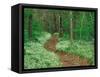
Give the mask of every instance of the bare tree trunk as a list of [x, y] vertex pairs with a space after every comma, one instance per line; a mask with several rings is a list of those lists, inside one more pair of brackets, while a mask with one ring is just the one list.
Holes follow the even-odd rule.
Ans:
[[73, 15], [72, 11], [70, 11], [70, 39], [72, 43], [73, 39], [73, 17], [72, 19]]
[[63, 29], [62, 22], [62, 18], [63, 17], [59, 16], [59, 31], [61, 38], [63, 35]]
[[29, 36], [29, 39], [32, 40], [32, 15], [29, 16], [29, 22], [28, 31], [29, 35], [28, 33]]
[[57, 30], [57, 20], [55, 12], [53, 15], [54, 17], [53, 21], [54, 19], [54, 34]]
[[43, 17], [42, 15], [43, 20], [44, 28], [47, 32], [48, 30], [49, 23], [48, 20], [48, 10], [44, 10], [43, 13]]
[[60, 14], [58, 17], [58, 31], [60, 34], [60, 21], [61, 23], [60, 18]]
[[85, 13], [82, 13], [81, 18], [82, 16], [81, 20], [80, 31], [80, 41], [82, 38], [82, 30], [84, 19]]

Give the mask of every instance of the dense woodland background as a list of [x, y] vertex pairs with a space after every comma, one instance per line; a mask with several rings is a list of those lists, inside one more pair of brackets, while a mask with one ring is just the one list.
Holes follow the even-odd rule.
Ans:
[[[34, 68], [40, 68], [57, 67], [62, 67], [63, 65], [60, 61], [59, 56], [54, 53], [49, 51], [63, 52], [70, 53], [81, 57], [82, 58], [86, 58], [91, 66], [92, 65], [94, 64], [94, 31], [95, 13], [91, 11], [80, 11], [64, 10], [46, 9], [33, 9], [25, 8], [24, 11], [24, 43], [25, 55], [24, 59], [25, 63], [24, 64], [25, 68], [31, 69]], [[54, 48], [50, 48], [50, 44], [52, 47]], [[52, 42], [54, 43], [51, 43]], [[56, 46], [53, 46], [54, 45]]]

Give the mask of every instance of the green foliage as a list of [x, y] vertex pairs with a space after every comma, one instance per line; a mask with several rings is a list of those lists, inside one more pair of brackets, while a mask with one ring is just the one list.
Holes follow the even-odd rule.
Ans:
[[68, 51], [69, 50], [70, 42], [71, 41], [60, 41], [56, 46], [57, 50], [64, 51]]
[[[94, 43], [92, 43], [94, 38], [94, 21], [95, 17], [94, 12], [77, 11], [73, 11], [72, 10], [72, 14], [70, 14], [71, 11], [69, 10], [59, 10], [49, 9], [51, 10], [45, 9], [41, 9], [43, 10], [37, 9], [33, 9], [25, 8], [24, 11], [24, 51], [25, 49], [24, 62], [25, 62], [24, 65], [26, 69], [36, 68], [43, 68], [56, 67], [61, 66], [61, 64], [59, 60], [59, 57], [52, 52], [48, 51], [43, 47], [45, 43], [46, 43], [48, 39], [52, 38], [52, 35], [58, 36], [60, 37], [57, 37], [59, 40], [58, 44], [56, 45], [56, 49], [60, 51], [66, 52], [67, 53], [71, 53], [79, 56], [83, 58], [87, 58], [90, 63], [90, 64], [94, 64]], [[29, 18], [31, 16], [33, 17], [29, 20]], [[31, 24], [29, 24], [29, 22], [30, 20]], [[33, 36], [28, 36], [31, 34]], [[31, 29], [29, 28], [31, 25]], [[32, 39], [29, 38], [31, 37]]]
[[32, 42], [27, 42], [29, 43], [25, 43], [24, 49], [25, 49], [24, 61], [24, 65], [25, 69], [32, 69], [45, 68], [56, 67], [60, 67], [61, 65], [60, 61], [58, 56], [52, 52], [48, 51], [44, 48], [43, 48], [41, 44]]
[[[43, 34], [40, 32], [43, 32], [43, 24], [40, 19], [41, 18], [36, 19], [35, 16], [39, 16], [37, 15], [39, 14], [34, 12], [38, 10], [26, 9], [24, 11], [24, 38], [25, 40], [23, 41], [28, 42], [30, 40], [29, 37], [29, 23], [30, 19], [29, 21], [29, 16], [32, 15], [32, 20], [30, 20], [35, 22], [32, 22], [31, 27], [32, 25], [32, 40], [36, 40], [38, 36], [39, 37]], [[34, 14], [33, 15], [33, 13], [34, 13]], [[34, 16], [34, 17], [33, 18], [33, 16]]]
[[81, 12], [80, 10], [79, 15], [78, 14], [76, 20], [77, 18], [76, 22], [75, 27], [73, 30], [76, 35], [76, 40], [83, 40], [88, 41], [93, 39], [94, 37], [94, 12]]
[[[33, 40], [34, 42], [38, 42], [42, 44], [44, 44], [49, 38], [50, 40], [51, 34], [47, 32], [39, 32], [41, 33], [37, 32], [33, 32], [35, 33]], [[24, 31], [24, 39], [25, 37], [24, 41], [26, 42], [29, 41], [28, 36], [28, 32], [26, 31]]]
[[29, 40], [28, 31], [26, 30], [24, 30], [24, 42], [30, 41]]
[[36, 36], [40, 36], [41, 35], [41, 31], [43, 31], [43, 27], [41, 22], [39, 22], [39, 20], [34, 19], [34, 22], [32, 22], [32, 28], [34, 31], [32, 33], [34, 37]]
[[38, 41], [42, 44], [44, 44], [49, 38], [50, 40], [51, 34], [47, 32], [41, 32], [41, 36], [36, 38], [38, 39]]
[[[32, 15], [32, 32], [33, 40], [37, 38], [37, 37], [41, 35], [41, 32], [46, 31], [51, 33], [54, 32], [53, 30], [55, 30], [54, 27], [55, 28], [59, 29], [55, 31], [57, 32], [60, 32], [58, 31], [60, 30], [63, 29], [63, 33], [66, 38], [69, 39], [70, 37], [70, 18], [72, 17], [73, 29], [74, 30], [72, 30], [75, 35], [75, 38], [73, 39], [78, 40], [87, 40], [85, 41], [92, 40], [94, 37], [94, 18], [95, 20], [94, 16], [94, 12], [89, 12], [79, 11], [75, 12], [77, 11], [73, 11], [73, 13], [71, 17], [70, 15], [70, 11], [68, 11], [62, 10], [62, 12], [59, 10], [48, 10], [32, 9], [26, 8], [24, 11], [24, 17], [25, 33], [26, 31], [25, 36], [25, 41], [27, 41], [29, 37], [27, 37], [28, 35], [28, 29], [29, 23], [28, 25], [29, 20], [29, 16]], [[60, 23], [61, 25], [59, 26], [62, 26], [58, 28], [57, 26], [59, 25], [59, 15], [61, 18]], [[56, 25], [56, 26], [54, 25], [55, 23]], [[55, 19], [54, 17], [55, 14]], [[44, 15], [45, 13], [45, 17]], [[57, 17], [58, 15], [58, 19]]]
[[91, 42], [83, 41], [75, 41], [72, 43], [69, 42], [71, 41], [60, 41], [56, 46], [57, 50], [62, 51], [68, 53], [70, 53], [80, 56], [80, 57], [88, 59], [89, 63], [94, 64], [94, 44], [93, 46]]

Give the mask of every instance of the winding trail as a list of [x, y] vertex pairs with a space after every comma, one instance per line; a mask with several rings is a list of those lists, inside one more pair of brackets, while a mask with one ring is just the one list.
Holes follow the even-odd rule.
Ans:
[[64, 51], [57, 51], [56, 49], [56, 45], [58, 41], [58, 38], [54, 35], [44, 44], [44, 48], [55, 53], [57, 55], [58, 55], [63, 66], [63, 67], [76, 66], [88, 66], [89, 65], [88, 60], [84, 58], [80, 58], [80, 57], [73, 54], [62, 52]]
[[62, 51], [58, 51], [54, 54], [57, 54], [60, 58], [61, 61], [64, 67], [73, 66], [88, 66], [89, 64], [87, 60], [88, 59], [83, 59], [78, 56], [72, 54], [66, 53], [65, 53]]

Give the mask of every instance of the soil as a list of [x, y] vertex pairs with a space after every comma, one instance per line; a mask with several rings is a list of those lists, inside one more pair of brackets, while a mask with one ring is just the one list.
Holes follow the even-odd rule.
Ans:
[[53, 52], [57, 55], [58, 55], [63, 66], [63, 67], [76, 66], [88, 66], [89, 65], [88, 60], [84, 58], [80, 58], [80, 57], [73, 54], [62, 52], [64, 51], [57, 51], [56, 49], [56, 45], [58, 41], [57, 37], [56, 36], [52, 36], [44, 45], [44, 49], [45, 48], [48, 50]]
[[62, 52], [64, 51], [58, 51], [54, 54], [57, 54], [59, 56], [63, 66], [65, 67], [72, 66], [88, 66], [89, 64], [87, 60], [88, 59], [83, 58], [85, 59], [78, 57], [80, 56], [77, 56], [73, 54], [67, 53]]

